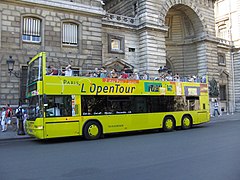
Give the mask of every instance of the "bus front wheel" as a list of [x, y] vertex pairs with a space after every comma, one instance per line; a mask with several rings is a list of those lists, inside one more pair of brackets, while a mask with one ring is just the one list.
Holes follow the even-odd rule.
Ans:
[[83, 130], [83, 134], [85, 139], [90, 140], [98, 139], [101, 135], [102, 133], [102, 129], [100, 124], [96, 121], [90, 121], [86, 123]]
[[163, 124], [163, 131], [168, 132], [174, 130], [175, 124], [174, 118], [170, 116], [166, 116], [164, 119]]
[[192, 120], [191, 116], [187, 115], [184, 115], [182, 118], [181, 128], [184, 130], [189, 129], [192, 127]]

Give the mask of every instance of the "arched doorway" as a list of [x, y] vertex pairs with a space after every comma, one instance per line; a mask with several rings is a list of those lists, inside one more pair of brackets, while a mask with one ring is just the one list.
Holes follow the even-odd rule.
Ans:
[[204, 42], [200, 40], [204, 35], [204, 28], [202, 23], [200, 19], [197, 14], [193, 11], [191, 7], [182, 4], [178, 4], [173, 6], [169, 9], [165, 18], [165, 25], [169, 27], [165, 37], [166, 47], [167, 64], [169, 64], [172, 69], [172, 72], [178, 73], [183, 76], [194, 75], [198, 75], [202, 65], [199, 62], [199, 57], [206, 56], [206, 54], [201, 54], [205, 47]]

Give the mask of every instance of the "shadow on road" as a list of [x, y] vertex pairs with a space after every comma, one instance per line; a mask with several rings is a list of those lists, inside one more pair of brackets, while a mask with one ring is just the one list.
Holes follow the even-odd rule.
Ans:
[[[98, 139], [98, 140], [105, 139], [116, 138], [120, 138], [130, 136], [143, 136], [151, 134], [157, 134], [155, 133], [166, 134], [177, 133], [181, 131], [181, 132], [194, 130], [195, 129], [205, 128], [209, 125], [207, 124], [203, 124], [201, 125], [193, 126], [191, 129], [183, 130], [180, 128], [175, 128], [177, 129], [171, 132], [165, 132], [161, 129], [144, 130], [138, 131], [125, 132], [117, 133], [105, 134], [103, 138]], [[85, 141], [85, 142], [90, 141], [92, 140], [86, 140], [82, 137], [78, 136], [74, 137], [70, 137], [56, 138], [41, 140], [34, 139], [32, 141], [38, 144], [48, 144], [63, 143], [76, 142], [81, 141]]]

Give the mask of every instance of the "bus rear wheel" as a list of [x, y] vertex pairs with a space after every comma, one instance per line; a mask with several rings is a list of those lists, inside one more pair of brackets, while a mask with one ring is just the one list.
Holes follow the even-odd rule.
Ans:
[[183, 130], [190, 129], [192, 126], [192, 120], [191, 116], [187, 115], [184, 115], [182, 118], [181, 127]]
[[100, 138], [100, 137], [102, 133], [102, 129], [100, 124], [96, 121], [90, 121], [86, 123], [84, 127], [83, 132], [84, 138], [88, 140], [92, 140]]
[[167, 132], [172, 131], [173, 131], [175, 127], [175, 123], [174, 118], [170, 116], [166, 116], [164, 119], [163, 124], [163, 131]]

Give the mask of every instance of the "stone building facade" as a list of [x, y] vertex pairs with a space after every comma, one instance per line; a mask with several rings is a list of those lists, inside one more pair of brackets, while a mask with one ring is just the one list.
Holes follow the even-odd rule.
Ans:
[[[73, 2], [52, 0], [47, 1], [39, 0], [24, 0], [14, 1], [4, 0], [0, 2], [0, 22], [1, 26], [0, 35], [0, 48], [1, 70], [1, 88], [0, 90], [1, 104], [9, 103], [13, 105], [17, 105], [19, 100], [19, 95], [24, 96], [24, 91], [22, 94], [21, 91], [24, 87], [23, 85], [26, 80], [26, 72], [27, 61], [39, 52], [43, 51], [47, 52], [48, 59], [52, 61], [56, 66], [66, 65], [67, 63], [71, 63], [73, 67], [85, 68], [86, 67], [92, 68], [91, 66], [102, 66], [102, 18], [105, 13], [100, 2], [96, 1], [84, 1], [78, 0]], [[6, 61], [9, 57], [10, 55], [16, 61], [15, 66], [15, 70], [23, 70], [22, 78], [17, 78], [13, 76], [9, 77]], [[63, 36], [63, 31], [64, 25], [76, 27], [76, 38], [72, 43], [68, 40], [64, 41]], [[35, 28], [25, 28], [25, 26], [30, 26], [29, 24]], [[25, 32], [25, 30], [30, 32]]]
[[215, 18], [216, 36], [222, 40], [225, 41], [229, 41], [229, 42], [231, 46], [231, 50], [230, 48], [231, 53], [227, 55], [231, 62], [233, 67], [233, 76], [232, 80], [233, 90], [233, 110], [239, 112], [240, 110], [240, 72], [240, 38], [240, 1], [238, 0], [217, 0], [215, 3]]
[[[121, 0], [64, 0], [60, 1], [56, 0], [50, 0], [46, 1], [40, 0], [19, 0], [17, 3], [12, 0], [4, 0], [0, 2], [0, 17], [1, 29], [0, 33], [1, 85], [1, 104], [6, 103], [16, 104], [19, 97], [21, 80], [13, 77], [9, 77], [6, 62], [10, 54], [17, 62], [14, 67], [19, 70], [25, 65], [29, 58], [40, 51], [46, 51], [49, 59], [58, 64], [65, 62], [71, 62], [74, 67], [82, 69], [92, 69], [104, 65], [111, 65], [117, 62], [130, 65], [140, 73], [148, 72], [151, 77], [157, 76], [159, 67], [165, 65], [174, 73], [178, 73], [182, 76], [197, 75], [201, 76], [206, 75], [213, 82], [217, 81], [217, 90], [220, 90], [220, 94], [225, 93], [225, 99], [221, 100], [222, 104], [223, 110], [227, 112], [233, 111], [233, 82], [231, 56], [231, 45], [228, 41], [216, 38], [215, 30], [214, 7], [214, 0], [133, 0], [129, 1]], [[26, 41], [24, 34], [24, 20], [28, 17], [39, 20], [41, 27], [41, 39], [39, 43]], [[67, 44], [64, 40], [64, 27], [69, 25], [77, 27], [77, 42]], [[225, 61], [221, 62], [220, 54], [224, 54]], [[218, 98], [221, 96], [215, 93], [214, 98]]]

